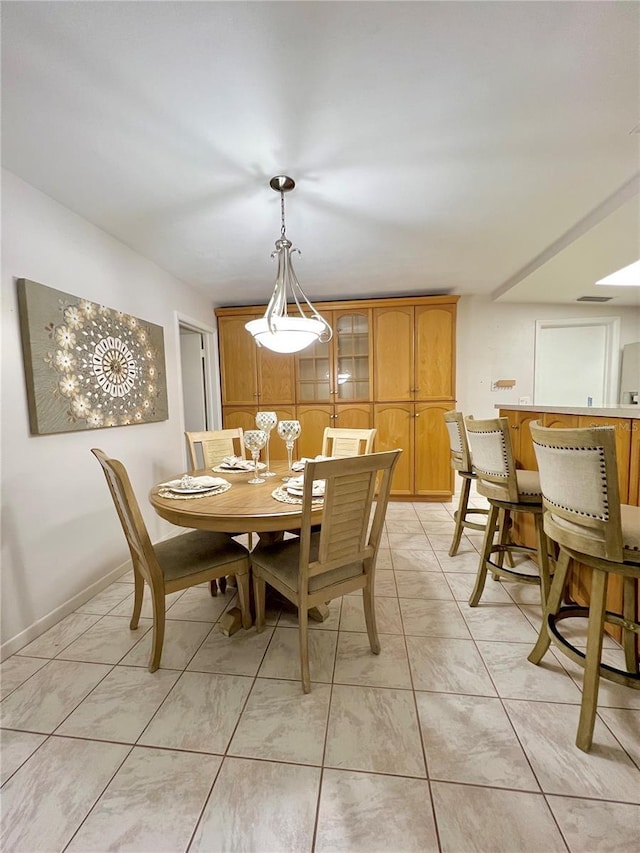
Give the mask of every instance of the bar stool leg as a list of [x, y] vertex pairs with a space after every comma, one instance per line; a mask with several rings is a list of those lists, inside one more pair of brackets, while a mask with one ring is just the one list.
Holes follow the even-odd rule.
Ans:
[[538, 639], [528, 658], [529, 662], [538, 665], [550, 647], [550, 637], [548, 627], [548, 618], [557, 614], [560, 608], [565, 584], [568, 572], [570, 559], [567, 553], [561, 550], [546, 606], [544, 611]]
[[594, 728], [600, 677], [600, 665], [603, 639], [605, 608], [607, 584], [607, 574], [594, 568], [592, 572], [586, 652], [582, 702], [576, 741], [576, 745], [583, 751], [587, 751], [591, 748]]
[[[509, 543], [510, 539], [510, 529], [511, 515], [509, 511], [505, 510], [500, 510], [498, 523], [499, 531], [499, 541], [503, 544]], [[504, 555], [509, 568], [515, 568], [515, 563], [511, 552], [507, 551], [505, 555]]]
[[[625, 577], [623, 580], [623, 619], [629, 624], [634, 624], [637, 618], [636, 613], [636, 586], [635, 579], [631, 577]], [[638, 667], [636, 655], [636, 633], [629, 628], [623, 628], [622, 636], [625, 659], [625, 664], [627, 671], [634, 673], [638, 672]]]
[[536, 530], [539, 568], [540, 581], [541, 603], [544, 611], [550, 590], [550, 576], [549, 565], [548, 544], [546, 535], [543, 526], [543, 513], [536, 513], [534, 516]]
[[482, 553], [480, 557], [479, 566], [474, 589], [469, 600], [469, 605], [473, 607], [477, 606], [482, 594], [486, 580], [487, 570], [487, 560], [490, 558], [495, 530], [499, 509], [496, 505], [490, 503], [490, 509], [486, 525]]
[[460, 494], [459, 504], [454, 516], [456, 522], [453, 539], [448, 553], [451, 558], [456, 555], [464, 529], [463, 525], [468, 511], [468, 503], [470, 494], [471, 480], [469, 477], [461, 477], [462, 481], [462, 490]]

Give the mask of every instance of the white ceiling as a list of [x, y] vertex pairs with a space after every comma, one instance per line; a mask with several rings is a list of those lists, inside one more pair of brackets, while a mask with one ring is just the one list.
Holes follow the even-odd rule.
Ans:
[[[603, 295], [595, 280], [639, 258], [640, 134], [632, 132], [640, 117], [639, 3], [627, 2], [60, 2], [3, 2], [2, 7], [2, 165], [182, 279], [209, 293], [216, 305], [266, 302], [276, 274], [268, 256], [279, 233], [279, 197], [267, 185], [272, 174], [289, 173], [298, 185], [287, 198], [287, 234], [303, 253], [295, 268], [311, 299], [424, 292], [486, 293], [507, 302], [570, 302], [582, 295]], [[606, 288], [615, 305], [640, 305], [638, 288]]]

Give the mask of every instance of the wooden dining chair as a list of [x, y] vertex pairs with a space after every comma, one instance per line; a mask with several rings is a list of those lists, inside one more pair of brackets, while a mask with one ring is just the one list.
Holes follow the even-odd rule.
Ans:
[[[185, 432], [189, 449], [191, 469], [196, 470], [203, 468], [213, 468], [220, 464], [223, 458], [227, 456], [239, 456], [245, 459], [245, 451], [242, 428], [238, 428], [195, 432]], [[203, 464], [199, 464], [198, 455], [198, 448], [201, 453]]]
[[[531, 663], [540, 664], [552, 641], [564, 654], [584, 668], [581, 708], [576, 739], [577, 747], [587, 752], [592, 746], [600, 678], [640, 690], [636, 640], [640, 635], [640, 626], [636, 609], [637, 587], [640, 577], [640, 507], [621, 504], [616, 461], [616, 431], [614, 427], [566, 429], [544, 428], [535, 420], [530, 427], [539, 470], [544, 507], [544, 526], [547, 536], [559, 545], [560, 553], [537, 643], [528, 658]], [[562, 605], [563, 594], [568, 581], [571, 560], [589, 567], [591, 576], [588, 606]], [[621, 627], [626, 670], [601, 662], [605, 623]], [[561, 628], [562, 619], [587, 618], [586, 653], [572, 644]], [[607, 605], [607, 587], [613, 575], [622, 588], [621, 605]]]
[[324, 431], [321, 454], [322, 456], [351, 457], [372, 452], [374, 439], [377, 431], [375, 428], [369, 429], [348, 429], [326, 427]]
[[228, 575], [236, 575], [243, 628], [251, 627], [251, 616], [249, 608], [249, 578], [250, 564], [248, 551], [226, 534], [200, 530], [180, 535], [152, 545], [125, 467], [119, 460], [109, 458], [101, 449], [93, 448], [92, 452], [101, 464], [130, 551], [134, 575], [134, 604], [130, 627], [132, 631], [138, 627], [145, 582], [149, 587], [153, 610], [153, 635], [149, 667], [150, 672], [156, 671], [160, 665], [165, 629], [165, 598], [168, 594]]
[[[303, 690], [307, 694], [311, 689], [308, 648], [308, 609], [359, 589], [363, 591], [364, 613], [371, 651], [379, 655], [380, 647], [376, 625], [374, 596], [375, 566], [389, 495], [392, 475], [401, 449], [344, 459], [310, 462], [305, 466], [302, 523], [300, 537], [271, 544], [259, 543], [251, 555], [257, 631], [263, 631], [265, 619], [265, 588], [267, 583], [298, 607], [301, 674]], [[320, 531], [314, 532], [311, 525], [313, 480], [325, 480], [323, 520]], [[374, 496], [376, 503], [371, 527], [369, 523]], [[376, 480], [380, 473], [380, 482], [376, 496]]]

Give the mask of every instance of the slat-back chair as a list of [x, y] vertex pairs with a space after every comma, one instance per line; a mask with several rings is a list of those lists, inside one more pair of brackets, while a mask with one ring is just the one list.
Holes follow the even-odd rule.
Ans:
[[236, 575], [239, 601], [244, 629], [251, 626], [249, 603], [249, 576], [250, 564], [248, 550], [224, 534], [199, 530], [180, 535], [153, 545], [151, 541], [125, 467], [119, 460], [109, 458], [101, 449], [93, 448], [92, 452], [100, 462], [131, 554], [134, 576], [134, 603], [130, 629], [137, 630], [141, 610], [145, 583], [149, 586], [153, 611], [153, 630], [149, 672], [155, 672], [160, 665], [165, 629], [165, 598], [168, 594], [228, 575]]
[[[363, 591], [364, 613], [371, 650], [375, 654], [379, 654], [380, 646], [376, 627], [374, 595], [375, 565], [388, 501], [392, 475], [401, 449], [349, 458], [307, 463], [305, 470], [301, 537], [269, 545], [260, 543], [252, 553], [253, 578], [257, 631], [263, 631], [265, 616], [265, 586], [267, 582], [298, 608], [301, 675], [304, 693], [311, 689], [308, 649], [308, 609], [359, 589]], [[313, 480], [326, 480], [322, 526], [319, 532], [313, 532], [311, 523]], [[369, 525], [377, 478], [381, 474], [373, 520]]]
[[[565, 654], [585, 669], [576, 745], [585, 752], [592, 746], [600, 677], [623, 685], [640, 689], [636, 641], [640, 628], [636, 611], [636, 590], [640, 573], [640, 508], [620, 503], [617, 468], [615, 429], [610, 427], [570, 429], [545, 428], [535, 421], [530, 426], [538, 464], [545, 511], [544, 525], [547, 536], [560, 546], [560, 554], [537, 643], [528, 658], [533, 664], [539, 664], [552, 641]], [[572, 559], [591, 567], [590, 606], [561, 605]], [[626, 670], [600, 663], [605, 622], [621, 626]], [[586, 654], [569, 642], [558, 627], [563, 618], [588, 618]], [[607, 611], [607, 587], [610, 575], [622, 577], [622, 614]]]
[[372, 453], [376, 429], [346, 429], [326, 427], [324, 431], [321, 454], [325, 456], [344, 457], [349, 457]]
[[[212, 468], [218, 465], [225, 456], [240, 456], [245, 459], [245, 451], [242, 428], [195, 432], [185, 432], [189, 449], [191, 469]], [[199, 464], [197, 452], [198, 447], [202, 455], [203, 465]]]

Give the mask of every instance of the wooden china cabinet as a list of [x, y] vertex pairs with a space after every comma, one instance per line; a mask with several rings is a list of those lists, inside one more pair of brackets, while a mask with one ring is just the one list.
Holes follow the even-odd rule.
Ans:
[[[457, 296], [442, 296], [317, 303], [317, 308], [333, 328], [333, 339], [327, 343], [317, 343], [294, 355], [278, 354], [257, 346], [243, 324], [264, 314], [264, 307], [217, 308], [224, 427], [254, 428], [256, 412], [260, 409], [276, 410], [279, 418], [297, 418], [303, 427], [296, 451], [298, 456], [315, 456], [320, 450], [325, 427], [364, 428], [377, 427], [375, 450], [404, 448], [394, 476], [392, 493], [397, 499], [450, 500], [453, 492], [453, 473], [450, 466], [448, 437], [442, 414], [455, 407], [455, 341]], [[284, 444], [272, 434], [271, 458], [285, 458]]]

